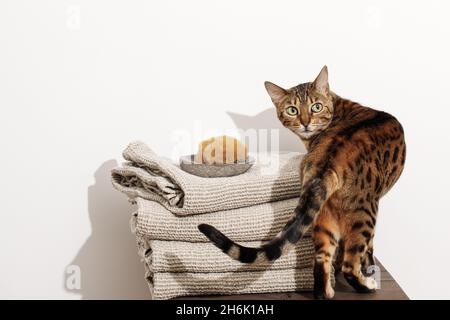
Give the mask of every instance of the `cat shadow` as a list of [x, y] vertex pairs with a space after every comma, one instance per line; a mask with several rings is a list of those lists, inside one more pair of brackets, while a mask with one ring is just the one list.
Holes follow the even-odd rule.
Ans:
[[[244, 131], [251, 130], [267, 130], [269, 132], [266, 144], [268, 151], [295, 152], [305, 153], [306, 149], [299, 138], [289, 130], [282, 125], [277, 116], [275, 108], [270, 108], [252, 116], [231, 112], [227, 112], [228, 116], [232, 119], [237, 129], [240, 129]], [[270, 137], [271, 131], [278, 131], [279, 137], [278, 147], [272, 144]], [[258, 134], [258, 140], [265, 138], [262, 134]], [[254, 152], [262, 150], [251, 150]], [[258, 144], [262, 141], [258, 141]]]
[[81, 289], [67, 289], [66, 284], [67, 274], [63, 284], [67, 292], [81, 295], [81, 299], [150, 299], [149, 292], [144, 280], [144, 269], [137, 256], [136, 240], [129, 227], [130, 211], [130, 204], [125, 197], [119, 194], [113, 187], [111, 183], [111, 169], [117, 166], [116, 160], [110, 160], [103, 163], [94, 173], [95, 183], [88, 187], [88, 210], [92, 233], [79, 250], [76, 256], [69, 264], [79, 266], [81, 273]]

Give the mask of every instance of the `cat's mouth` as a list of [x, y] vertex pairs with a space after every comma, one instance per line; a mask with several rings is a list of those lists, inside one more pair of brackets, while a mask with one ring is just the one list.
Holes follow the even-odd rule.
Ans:
[[308, 138], [316, 134], [316, 132], [312, 131], [308, 130], [310, 131], [307, 131], [299, 132], [300, 137], [307, 138]]
[[304, 139], [308, 139], [313, 136], [317, 134], [317, 131], [303, 128], [295, 128], [293, 132], [301, 138]]

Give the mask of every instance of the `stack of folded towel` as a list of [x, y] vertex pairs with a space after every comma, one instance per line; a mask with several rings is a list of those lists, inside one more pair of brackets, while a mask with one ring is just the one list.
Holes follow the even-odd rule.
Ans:
[[114, 187], [128, 196], [139, 205], [131, 220], [132, 231], [136, 234], [139, 254], [144, 262], [147, 280], [153, 299], [167, 299], [179, 296], [221, 294], [239, 294], [311, 290], [313, 286], [312, 266], [314, 250], [311, 238], [307, 236], [290, 252], [274, 262], [263, 264], [243, 264], [233, 260], [211, 244], [197, 228], [200, 223], [207, 223], [216, 227], [232, 239], [245, 246], [257, 246], [276, 235], [292, 216], [298, 201], [300, 186], [298, 173], [301, 155], [297, 153], [279, 155], [276, 159], [279, 169], [266, 169], [268, 165], [256, 164], [247, 172], [239, 176], [224, 178], [202, 178], [186, 173], [170, 160], [158, 156], [142, 142], [133, 142], [122, 153], [128, 162], [112, 170], [112, 179]]

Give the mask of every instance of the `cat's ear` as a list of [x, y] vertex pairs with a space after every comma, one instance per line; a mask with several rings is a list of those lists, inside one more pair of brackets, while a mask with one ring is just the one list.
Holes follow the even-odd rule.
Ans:
[[326, 96], [329, 92], [328, 73], [328, 71], [327, 66], [324, 66], [315, 80], [314, 79], [313, 85], [314, 89], [319, 93]]
[[287, 95], [287, 91], [284, 89], [280, 87], [275, 84], [268, 81], [267, 80], [264, 84], [267, 91], [273, 102], [274, 103], [276, 104], [281, 101], [282, 98]]

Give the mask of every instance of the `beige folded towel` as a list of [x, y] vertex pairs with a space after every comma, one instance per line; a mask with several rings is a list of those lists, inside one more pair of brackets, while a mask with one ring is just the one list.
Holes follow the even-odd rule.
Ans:
[[[265, 265], [251, 265], [241, 264], [233, 260], [208, 243], [190, 243], [148, 240], [137, 234], [138, 252], [144, 262], [146, 279], [153, 299], [168, 299], [181, 296], [246, 294], [253, 293], [308, 291], [313, 290], [313, 275], [311, 263], [313, 258], [312, 239], [302, 239], [297, 248], [273, 263]], [[250, 242], [245, 245], [256, 245], [260, 242]], [[334, 286], [334, 275], [331, 280]]]
[[293, 216], [295, 207], [298, 203], [298, 199], [291, 199], [269, 203], [262, 204], [250, 207], [190, 216], [178, 217], [174, 215], [159, 203], [153, 201], [149, 201], [141, 198], [137, 198], [138, 210], [133, 217], [133, 224], [132, 228], [138, 233], [144, 235], [149, 239], [164, 240], [171, 240], [193, 242], [210, 242], [196, 227], [201, 223], [211, 224], [223, 232], [232, 239], [236, 241], [256, 241], [269, 240], [275, 236], [285, 225], [289, 219]]
[[[291, 269], [260, 271], [238, 272], [210, 273], [155, 273], [152, 278], [148, 279], [148, 284], [153, 299], [169, 299], [177, 297], [186, 296], [219, 295], [254, 294], [262, 293], [283, 292], [308, 291], [312, 291], [314, 282], [312, 268], [305, 269]], [[334, 285], [334, 276], [331, 277]]]
[[[154, 273], [165, 272], [217, 273], [227, 272], [257, 271], [287, 269], [293, 268], [300, 269], [312, 266], [314, 257], [314, 246], [311, 238], [302, 239], [295, 248], [272, 263], [267, 262], [259, 264], [244, 264], [234, 260], [225, 254], [211, 243], [192, 243], [176, 241], [170, 241], [148, 240], [141, 236], [137, 236], [139, 252], [139, 256], [144, 257], [145, 262], [149, 265], [149, 269]], [[253, 242], [244, 242], [241, 244], [251, 247], [255, 247], [261, 245], [260, 241]]]
[[302, 155], [298, 153], [282, 154], [272, 158], [272, 163], [270, 167], [257, 163], [247, 172], [239, 176], [223, 178], [201, 178], [185, 172], [169, 160], [158, 156], [142, 142], [134, 142], [129, 145], [123, 153], [124, 158], [130, 162], [112, 170], [112, 181], [115, 188], [132, 198], [141, 197], [145, 199], [157, 201], [173, 213], [180, 215], [190, 215], [245, 207], [280, 200], [298, 197], [300, 192], [299, 167]]

